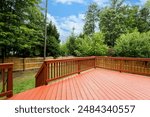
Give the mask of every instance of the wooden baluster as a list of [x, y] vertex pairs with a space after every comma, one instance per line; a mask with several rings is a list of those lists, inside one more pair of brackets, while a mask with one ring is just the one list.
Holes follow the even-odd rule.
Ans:
[[5, 92], [5, 69], [2, 69], [2, 92]]
[[49, 68], [47, 68], [48, 70], [47, 69], [48, 73], [48, 80], [50, 77], [50, 65], [49, 63], [47, 67]]
[[68, 62], [66, 62], [66, 76], [68, 73]]
[[65, 62], [65, 76], [67, 73], [67, 62]]
[[80, 61], [78, 59], [78, 74], [80, 74]]
[[50, 74], [51, 80], [53, 78], [52, 73], [53, 75], [53, 67], [51, 62], [50, 65], [50, 71], [51, 69]]
[[94, 68], [96, 69], [96, 56], [93, 60], [94, 64]]
[[66, 75], [65, 74], [65, 62], [63, 60], [62, 67], [62, 72], [63, 72], [62, 76]]
[[119, 71], [122, 72], [122, 60], [120, 58], [120, 66]]
[[45, 76], [44, 77], [43, 79], [45, 80], [43, 82], [45, 83], [42, 85], [47, 85], [48, 84], [47, 79], [48, 81], [48, 63], [45, 62], [44, 71]]
[[57, 79], [59, 76], [59, 62], [57, 62]]
[[58, 62], [58, 77], [60, 77], [60, 62]]
[[70, 74], [69, 73], [68, 68], [69, 62], [66, 62], [66, 75]]
[[61, 62], [59, 62], [59, 78], [61, 75], [62, 71], [61, 70], [61, 66], [62, 68]]
[[146, 65], [147, 61], [144, 61], [144, 73], [147, 73], [147, 69], [148, 69]]
[[56, 68], [55, 70], [56, 63], [54, 63], [54, 80], [56, 77]]

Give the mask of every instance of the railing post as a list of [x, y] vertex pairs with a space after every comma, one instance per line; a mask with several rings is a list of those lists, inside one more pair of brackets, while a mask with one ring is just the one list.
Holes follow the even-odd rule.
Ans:
[[80, 74], [80, 60], [78, 60], [78, 74]]
[[46, 61], [45, 60], [40, 70], [35, 77], [36, 77], [35, 87], [36, 85], [36, 87], [44, 85], [45, 85], [49, 84], [47, 83], [48, 77], [48, 65]]
[[13, 80], [12, 73], [13, 69], [12, 71], [13, 67], [13, 64], [12, 67], [8, 69], [8, 72], [7, 81], [8, 79], [7, 84], [7, 91], [11, 91], [11, 93], [7, 95], [7, 97], [11, 97], [13, 94]]
[[94, 67], [96, 70], [96, 55], [94, 58]]
[[44, 85], [47, 85], [48, 84], [47, 79], [48, 81], [48, 65], [45, 61], [45, 63], [44, 76], [45, 76], [44, 79]]

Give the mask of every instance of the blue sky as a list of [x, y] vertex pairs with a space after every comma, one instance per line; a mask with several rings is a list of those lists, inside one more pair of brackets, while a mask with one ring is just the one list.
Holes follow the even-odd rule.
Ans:
[[[60, 34], [60, 38], [62, 42], [66, 40], [66, 39], [71, 33], [73, 27], [75, 27], [75, 34], [77, 34], [81, 33], [83, 28], [84, 22], [84, 15], [87, 9], [89, 4], [92, 2], [96, 2], [99, 6], [99, 7], [103, 7], [109, 4], [109, 0], [48, 0], [48, 21], [52, 20], [53, 22], [56, 26]], [[144, 4], [147, 0], [125, 0], [125, 4], [136, 4], [140, 5]], [[42, 6], [46, 5], [45, 4], [45, 0], [43, 0]]]

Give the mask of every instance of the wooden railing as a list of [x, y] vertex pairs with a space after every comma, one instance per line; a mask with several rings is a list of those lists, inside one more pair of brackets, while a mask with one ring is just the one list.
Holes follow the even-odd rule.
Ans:
[[11, 97], [13, 94], [13, 80], [12, 76], [13, 64], [9, 63], [7, 64], [0, 64], [0, 97], [4, 96]]
[[116, 70], [122, 72], [126, 72], [138, 74], [145, 75], [150, 75], [150, 58], [135, 58], [119, 57], [96, 57], [96, 67], [104, 68], [109, 69]]
[[121, 72], [127, 72], [139, 74], [150, 75], [150, 58], [132, 58], [114, 57], [108, 57], [92, 56], [94, 57], [90, 57], [74, 58], [70, 59], [52, 60], [45, 60], [43, 64], [36, 76], [36, 87], [39, 86], [44, 85], [53, 80], [54, 80], [67, 76], [78, 73], [78, 74], [83, 71], [89, 69], [98, 67], [103, 68], [120, 71]]
[[42, 66], [36, 76], [36, 87], [39, 86], [44, 85], [53, 80], [54, 80], [64, 77], [74, 74], [78, 73], [79, 75], [80, 73], [81, 72], [95, 67], [95, 57], [85, 57], [83, 58], [76, 58], [68, 59], [48, 60], [44, 61], [44, 64], [43, 62]]

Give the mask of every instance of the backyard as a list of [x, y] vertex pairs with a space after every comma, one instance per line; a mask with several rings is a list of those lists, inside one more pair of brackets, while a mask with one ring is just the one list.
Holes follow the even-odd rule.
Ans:
[[[27, 71], [22, 71], [14, 72], [13, 75], [13, 93], [16, 94], [30, 89], [35, 87], [35, 75], [37, 71], [38, 70], [29, 70]], [[2, 87], [1, 84], [2, 86], [2, 81], [0, 84], [0, 89], [2, 92], [2, 88], [1, 90]]]
[[38, 70], [29, 70], [31, 71], [26, 71], [14, 72], [13, 77], [14, 75], [13, 86], [14, 84], [13, 90], [15, 95], [16, 94], [22, 92], [35, 87], [35, 75], [37, 71]]

